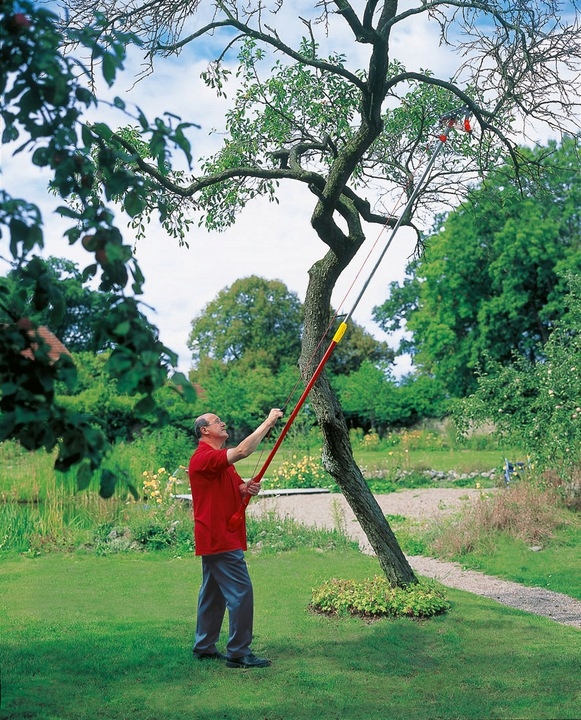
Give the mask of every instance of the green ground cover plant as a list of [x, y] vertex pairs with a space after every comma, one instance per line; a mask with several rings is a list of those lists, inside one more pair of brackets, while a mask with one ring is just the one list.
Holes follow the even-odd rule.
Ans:
[[444, 592], [433, 584], [421, 583], [405, 588], [391, 587], [385, 577], [378, 575], [360, 582], [350, 579], [333, 579], [325, 581], [320, 587], [314, 589], [310, 606], [313, 611], [329, 615], [342, 617], [352, 615], [370, 619], [385, 617], [427, 618], [449, 611], [450, 605]]
[[13, 556], [0, 564], [2, 653], [2, 720], [128, 720], [182, 720], [187, 717], [196, 720], [309, 720], [314, 716], [330, 720], [425, 720], [429, 718], [480, 720], [578, 718], [580, 703], [575, 677], [581, 643], [579, 631], [460, 591], [450, 591], [451, 612], [424, 622], [385, 619], [369, 622], [357, 617], [335, 618], [314, 614], [308, 610], [312, 589], [329, 577], [365, 579], [377, 572], [375, 560], [349, 549], [325, 552], [306, 550], [248, 557], [256, 594], [256, 652], [271, 657], [272, 667], [249, 674], [219, 664], [194, 662], [191, 654], [196, 598], [201, 566], [193, 557], [175, 559], [166, 553], [102, 556], [58, 553], [32, 558]]

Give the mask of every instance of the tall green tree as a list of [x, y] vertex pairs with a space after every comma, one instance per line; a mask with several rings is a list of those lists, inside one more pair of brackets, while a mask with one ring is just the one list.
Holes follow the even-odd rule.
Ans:
[[[223, 288], [194, 318], [188, 341], [195, 369], [205, 357], [227, 363], [239, 361], [244, 358], [247, 364], [268, 366], [275, 374], [286, 365], [296, 365], [300, 351], [303, 328], [303, 305], [296, 293], [289, 290], [284, 283], [253, 276], [236, 280], [231, 286]], [[329, 364], [331, 374], [348, 374], [358, 369], [365, 360], [376, 362], [390, 362], [393, 358], [393, 353], [385, 342], [377, 340], [359, 324], [351, 322], [349, 344], [338, 346]], [[328, 327], [329, 337], [336, 331], [337, 320]]]
[[[234, 222], [239, 211], [258, 195], [274, 198], [279, 183], [298, 182], [313, 195], [312, 225], [327, 253], [310, 268], [300, 364], [306, 379], [310, 359], [317, 351], [330, 317], [330, 301], [336, 282], [364, 243], [364, 222], [393, 226], [397, 220], [382, 208], [392, 207], [393, 192], [406, 194], [412, 201], [400, 221], [410, 226], [419, 209], [428, 209], [444, 198], [452, 202], [464, 193], [466, 178], [493, 165], [500, 147], [509, 148], [516, 163], [520, 160], [512, 136], [515, 119], [548, 124], [552, 129], [575, 126], [574, 108], [579, 98], [576, 65], [580, 42], [578, 25], [556, 0], [521, 2], [466, 0], [436, 0], [402, 5], [396, 0], [369, 0], [356, 5], [346, 0], [301, 5], [300, 12], [286, 1], [237, 3], [233, 0], [168, 4], [166, 0], [98, 2], [113, 26], [128, 24], [142, 35], [151, 63], [164, 56], [193, 51], [199, 44], [216, 51], [203, 80], [220, 95], [228, 95], [228, 79], [235, 74], [236, 84], [228, 110], [224, 144], [214, 156], [204, 159], [190, 176], [169, 179], [145, 161], [137, 161], [142, 173], [176, 198], [196, 198], [200, 219], [209, 228], [223, 228]], [[413, 583], [416, 579], [352, 456], [346, 420], [326, 377], [321, 376], [310, 398], [324, 437], [323, 461], [346, 496], [369, 539], [387, 576], [395, 584]], [[441, 76], [427, 69], [406, 69], [397, 55], [398, 42], [407, 44], [415, 22], [424, 21], [435, 29], [434, 49], [449, 47], [454, 68], [447, 67]], [[435, 166], [431, 184], [415, 194], [418, 168], [428, 161], [423, 149], [456, 118], [463, 127], [464, 111], [473, 115], [479, 141], [461, 135], [453, 155], [446, 151]], [[93, 0], [68, 0], [71, 21], [83, 25]], [[121, 137], [120, 144], [134, 155], [134, 147]]]
[[388, 300], [374, 311], [374, 317], [386, 332], [405, 326], [411, 336], [402, 342], [399, 352], [410, 352], [418, 374], [436, 378], [448, 394], [460, 398], [475, 389], [477, 367], [485, 371], [489, 363], [510, 363], [516, 353], [532, 362], [545, 357], [544, 348], [552, 329], [565, 312], [566, 275], [581, 273], [581, 167], [577, 138], [565, 138], [562, 144], [550, 143], [547, 147], [520, 151], [539, 163], [543, 175], [533, 183], [522, 177], [520, 187], [509, 165], [490, 174], [481, 186], [470, 192], [466, 201], [438, 223], [439, 231], [426, 239], [425, 252], [408, 266], [408, 276], [401, 285], [392, 284]]
[[223, 361], [241, 360], [243, 356], [261, 355], [263, 364], [276, 373], [284, 364], [296, 364], [299, 353], [302, 324], [302, 304], [296, 293], [289, 291], [285, 284], [279, 281], [250, 276], [236, 281], [230, 286], [220, 291], [214, 300], [210, 301], [192, 321], [192, 329], [188, 341], [195, 367], [203, 356]]
[[[299, 380], [297, 359], [299, 355], [303, 325], [303, 306], [296, 293], [292, 292], [280, 281], [270, 281], [254, 275], [237, 281], [219, 292], [192, 321], [192, 330], [188, 341], [194, 363], [190, 376], [198, 387], [208, 407], [219, 408], [221, 415], [228, 419], [237, 434], [247, 433], [273, 404], [278, 405], [289, 404], [298, 399], [297, 388]], [[377, 341], [360, 325], [351, 323], [349, 343], [339, 346], [328, 367], [331, 375], [348, 376], [366, 362], [388, 363], [393, 356], [386, 343]], [[358, 409], [367, 412], [364, 408], [365, 400], [360, 398]], [[335, 330], [334, 324], [328, 329], [331, 337]]]

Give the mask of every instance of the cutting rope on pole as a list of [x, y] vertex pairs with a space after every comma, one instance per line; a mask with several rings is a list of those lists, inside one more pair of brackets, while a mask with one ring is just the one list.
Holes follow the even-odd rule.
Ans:
[[[394, 238], [412, 207], [422, 187], [426, 182], [433, 166], [439, 154], [447, 141], [450, 131], [454, 128], [471, 133], [469, 109], [463, 107], [459, 110], [453, 110], [440, 118], [440, 123], [444, 125], [442, 132], [437, 136], [437, 144], [421, 177], [409, 198], [403, 211], [394, 226], [384, 247], [351, 308], [340, 324], [323, 356], [313, 373], [264, 463], [257, 474], [251, 480], [256, 483], [260, 483], [290, 428], [336, 347], [345, 335], [348, 324], [359, 304], [377, 270], [381, 264]], [[227, 522], [227, 529], [232, 531], [238, 528], [242, 522], [251, 497], [247, 495], [241, 503], [240, 507]]]

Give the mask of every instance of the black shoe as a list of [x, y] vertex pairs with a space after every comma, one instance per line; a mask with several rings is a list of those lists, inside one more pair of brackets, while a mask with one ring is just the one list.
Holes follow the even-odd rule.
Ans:
[[259, 668], [271, 666], [270, 660], [256, 656], [251, 653], [245, 656], [234, 658], [228, 658], [226, 661], [226, 667], [235, 668]]
[[222, 660], [220, 661], [226, 660], [226, 656], [220, 652], [208, 653], [200, 653], [193, 650], [193, 655], [195, 659], [202, 660]]

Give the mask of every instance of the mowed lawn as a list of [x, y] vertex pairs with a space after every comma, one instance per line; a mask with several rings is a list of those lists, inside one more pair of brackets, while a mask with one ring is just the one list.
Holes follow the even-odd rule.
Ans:
[[581, 717], [579, 683], [581, 632], [510, 608], [464, 592], [448, 590], [453, 609], [447, 614], [425, 622], [407, 620], [366, 622], [358, 618], [331, 618], [312, 615], [308, 608], [312, 588], [333, 576], [360, 579], [379, 573], [377, 561], [355, 551], [329, 552], [302, 550], [273, 555], [247, 556], [256, 594], [255, 652], [272, 658], [272, 668], [249, 671], [229, 669], [218, 663], [193, 661], [191, 650], [200, 567], [194, 556], [179, 558], [160, 555], [111, 555], [55, 554], [32, 558], [12, 556], [0, 560], [0, 613], [2, 680], [1, 718], [51, 720], [173, 720], [196, 719], [231, 720], [350, 720], [456, 718], [556, 719]]

